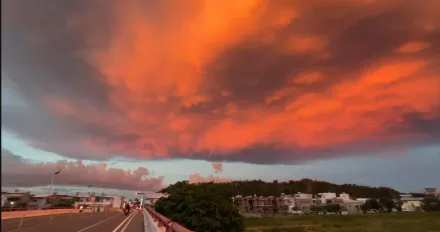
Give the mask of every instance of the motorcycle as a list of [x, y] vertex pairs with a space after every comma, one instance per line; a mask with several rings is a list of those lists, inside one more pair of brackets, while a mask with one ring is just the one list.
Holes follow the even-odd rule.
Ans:
[[129, 213], [129, 210], [128, 209], [124, 209], [124, 213], [126, 217]]

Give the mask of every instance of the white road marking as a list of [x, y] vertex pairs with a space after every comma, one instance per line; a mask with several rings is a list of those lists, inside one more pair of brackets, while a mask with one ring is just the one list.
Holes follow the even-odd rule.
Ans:
[[131, 217], [120, 232], [125, 232], [126, 229], [131, 222], [134, 217], [135, 217], [138, 212], [137, 210], [134, 214], [135, 215]]
[[134, 216], [135, 212], [132, 212], [128, 217], [115, 228], [112, 232], [116, 232], [127, 220]]
[[100, 224], [113, 218], [122, 214], [123, 213], [119, 213], [119, 214], [113, 216], [105, 219], [97, 223], [87, 227], [81, 230], [77, 231], [78, 232], [82, 232], [88, 229]]

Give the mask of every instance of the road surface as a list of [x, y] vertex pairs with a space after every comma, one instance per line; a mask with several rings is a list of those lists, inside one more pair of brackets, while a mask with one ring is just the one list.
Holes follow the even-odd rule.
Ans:
[[21, 219], [6, 219], [1, 221], [1, 232], [8, 232], [16, 231], [23, 232], [53, 232], [57, 231], [62, 232], [143, 232], [143, 220], [142, 211], [134, 210], [129, 216], [125, 216], [122, 212], [102, 212], [77, 214], [54, 215], [51, 222], [51, 216], [44, 216], [24, 218], [20, 231], [18, 229]]

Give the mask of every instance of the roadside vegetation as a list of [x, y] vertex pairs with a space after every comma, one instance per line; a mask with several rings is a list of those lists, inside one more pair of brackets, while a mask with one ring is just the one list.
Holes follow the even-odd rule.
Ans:
[[245, 218], [244, 222], [247, 232], [321, 232], [407, 232], [440, 232], [440, 212], [416, 212], [410, 213], [396, 212], [398, 213], [376, 214], [340, 215], [316, 215], [261, 217], [257, 218]]
[[[291, 181], [286, 183], [255, 181], [236, 181], [231, 183], [217, 184], [212, 183], [192, 184], [185, 182], [179, 182], [164, 189], [160, 192], [171, 194], [168, 198], [162, 198], [156, 202], [155, 207], [156, 211], [187, 228], [195, 231], [226, 232], [257, 231], [262, 232], [365, 232], [440, 232], [440, 200], [436, 198], [426, 198], [419, 209], [426, 212], [403, 213], [394, 211], [402, 211], [402, 202], [397, 200], [400, 193], [390, 188], [382, 187], [377, 188], [347, 184], [343, 185], [337, 185], [325, 182], [304, 179], [299, 181]], [[361, 206], [359, 214], [345, 215], [333, 215], [342, 212], [340, 205], [334, 204], [319, 206], [314, 206], [310, 209], [316, 214], [322, 212], [334, 214], [332, 215], [307, 215], [295, 216], [287, 214], [287, 211], [279, 212], [282, 206], [275, 205], [266, 216], [251, 218], [244, 218], [232, 200], [232, 196], [241, 195], [278, 196], [282, 193], [289, 194], [297, 192], [315, 193], [324, 192], [345, 192], [356, 197], [367, 197], [371, 199]], [[278, 216], [283, 213], [287, 216]], [[368, 212], [375, 212], [373, 215]]]

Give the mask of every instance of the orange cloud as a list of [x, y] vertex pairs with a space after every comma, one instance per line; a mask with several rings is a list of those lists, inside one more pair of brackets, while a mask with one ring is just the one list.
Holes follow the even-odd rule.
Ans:
[[215, 172], [217, 173], [222, 172], [222, 170], [223, 164], [218, 162], [214, 162], [213, 164], [212, 162], [212, 166]]
[[[55, 117], [69, 121], [70, 130], [80, 134], [71, 137], [91, 156], [106, 157], [109, 153], [138, 158], [185, 158], [219, 160], [219, 156], [228, 160], [255, 162], [265, 156], [265, 162], [278, 162], [282, 160], [311, 159], [345, 154], [346, 149], [362, 152], [367, 143], [382, 149], [404, 145], [406, 141], [431, 142], [439, 134], [425, 124], [434, 125], [440, 120], [439, 40], [440, 20], [435, 10], [439, 2], [428, 0], [422, 5], [407, 1], [337, 0], [304, 1], [230, 0], [220, 1], [200, 0], [182, 3], [178, 1], [163, 1], [152, 3], [136, 1], [122, 4], [115, 0], [86, 3], [60, 20], [68, 25], [59, 29], [61, 33], [10, 14], [9, 23], [20, 28], [30, 38], [36, 34], [46, 36], [45, 40], [36, 40], [50, 62], [40, 62], [41, 56], [22, 55], [8, 63], [29, 62], [29, 68], [36, 63], [44, 68], [35, 70], [35, 74], [44, 79], [52, 74], [42, 70], [52, 70], [53, 79], [45, 79], [42, 90], [28, 86], [31, 80], [23, 80], [19, 84], [31, 94], [29, 99], [42, 97], [45, 106], [55, 113]], [[40, 148], [70, 154], [71, 150], [38, 138], [28, 136]], [[66, 78], [72, 57], [86, 63], [71, 69], [82, 71]], [[43, 15], [45, 9], [33, 10], [33, 19], [52, 17], [63, 17], [53, 13]], [[25, 137], [30, 132], [15, 124], [9, 127], [20, 132]], [[56, 45], [51, 33], [67, 36]], [[33, 75], [21, 75], [24, 70], [17, 70], [14, 78]], [[12, 8], [19, 16], [20, 3]], [[64, 56], [70, 56], [65, 62], [57, 62]], [[51, 47], [67, 49], [63, 53]], [[62, 133], [50, 132], [58, 136]]]
[[430, 44], [425, 42], [411, 42], [407, 43], [398, 48], [398, 50], [396, 51], [403, 53], [410, 53], [417, 52], [421, 51], [430, 47]]
[[189, 182], [190, 184], [205, 183], [213, 182], [216, 183], [227, 183], [232, 181], [232, 179], [217, 177], [212, 176], [214, 175], [210, 175], [206, 177], [204, 177], [197, 173], [195, 173], [189, 176]]
[[81, 161], [71, 162], [64, 160], [56, 162], [45, 162], [35, 163], [24, 159], [20, 156], [15, 155], [6, 150], [2, 149], [2, 185], [7, 186], [11, 185], [16, 186], [26, 187], [45, 186], [49, 184], [51, 174], [61, 168], [61, 173], [56, 176], [56, 185], [62, 185], [86, 187], [92, 184], [101, 188], [127, 190], [150, 191], [156, 191], [163, 188], [163, 177], [151, 177], [149, 170], [143, 167], [139, 167], [133, 171], [116, 168], [110, 168], [106, 163], [92, 164], [85, 164]]

